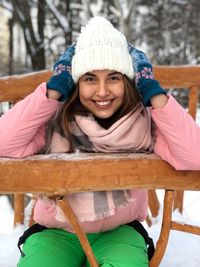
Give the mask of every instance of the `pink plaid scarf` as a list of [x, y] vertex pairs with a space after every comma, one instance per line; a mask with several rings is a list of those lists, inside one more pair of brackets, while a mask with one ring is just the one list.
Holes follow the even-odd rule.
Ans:
[[[74, 121], [70, 123], [70, 128], [73, 135], [73, 139], [74, 151], [101, 152], [107, 153], [120, 152], [151, 152], [153, 149], [153, 143], [151, 131], [151, 122], [150, 111], [139, 104], [135, 111], [126, 115], [113, 124], [109, 129], [104, 129], [97, 123], [92, 115], [87, 116], [75, 116]], [[66, 196], [71, 206], [81, 222], [86, 221], [92, 221], [113, 215], [115, 213], [115, 209], [120, 209], [124, 207], [134, 200], [129, 190], [118, 190], [116, 191], [88, 192], [71, 194]], [[50, 153], [61, 152], [68, 152], [69, 146], [67, 139], [61, 135], [60, 129], [56, 126], [53, 133], [50, 144]]]

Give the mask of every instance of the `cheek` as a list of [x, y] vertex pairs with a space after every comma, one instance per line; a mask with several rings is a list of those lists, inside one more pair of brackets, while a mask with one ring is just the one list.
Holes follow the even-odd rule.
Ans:
[[89, 99], [90, 97], [91, 96], [87, 93], [89, 92], [81, 91], [80, 90], [79, 95], [80, 101], [81, 103]]
[[122, 84], [120, 87], [119, 85], [116, 89], [115, 87], [115, 93], [119, 98], [124, 99], [125, 91], [124, 87]]
[[86, 107], [89, 104], [92, 97], [92, 93], [91, 90], [90, 90], [87, 88], [81, 88], [83, 89], [79, 89], [79, 98], [82, 105]]
[[80, 99], [87, 99], [91, 97], [92, 96], [92, 92], [91, 88], [87, 87], [89, 86], [85, 86], [81, 84], [80, 83], [79, 89], [79, 93]]

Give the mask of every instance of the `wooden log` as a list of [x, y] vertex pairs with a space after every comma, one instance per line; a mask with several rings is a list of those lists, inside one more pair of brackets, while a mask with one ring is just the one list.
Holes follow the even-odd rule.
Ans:
[[17, 159], [0, 158], [0, 193], [21, 193], [28, 192], [32, 193], [45, 192], [49, 194], [56, 194], [61, 195], [68, 192], [89, 191], [127, 189], [133, 188], [162, 189], [182, 190], [186, 189], [191, 190], [200, 190], [200, 171], [177, 171], [167, 163], [157, 157], [153, 154], [148, 155], [144, 154], [89, 154], [53, 154], [44, 156], [34, 156], [23, 159]]

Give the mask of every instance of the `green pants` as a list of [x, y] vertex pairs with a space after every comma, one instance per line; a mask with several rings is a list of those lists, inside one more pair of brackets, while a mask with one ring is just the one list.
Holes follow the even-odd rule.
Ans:
[[[23, 247], [24, 257], [21, 257], [17, 266], [22, 267], [80, 267], [84, 265], [88, 267], [90, 266], [86, 258], [83, 250], [76, 235], [60, 229], [48, 229], [41, 232], [31, 235], [26, 241]], [[123, 225], [113, 230], [101, 233], [87, 234], [88, 239], [91, 245], [100, 267], [148, 267], [148, 258], [146, 244], [143, 238], [136, 230], [129, 226]]]

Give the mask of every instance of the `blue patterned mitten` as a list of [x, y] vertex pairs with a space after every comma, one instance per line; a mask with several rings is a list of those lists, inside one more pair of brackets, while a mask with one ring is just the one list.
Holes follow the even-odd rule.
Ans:
[[54, 72], [54, 74], [49, 80], [47, 83], [47, 89], [50, 89], [55, 90], [62, 94], [62, 95], [59, 100], [60, 101], [65, 101], [68, 97], [72, 90], [74, 86], [74, 82], [72, 78], [71, 71], [72, 57], [74, 56], [75, 50], [75, 44], [73, 44], [66, 49], [63, 55], [62, 54], [59, 58], [55, 63], [53, 68]]
[[153, 73], [153, 69], [152, 65], [146, 56], [145, 53], [140, 50], [137, 49], [130, 44], [129, 45], [129, 54], [131, 55], [134, 69], [135, 73], [135, 82], [136, 88], [139, 92], [141, 95], [144, 106], [151, 106], [150, 99], [154, 96], [160, 94], [167, 94], [164, 90], [160, 85], [158, 81], [154, 79]]

